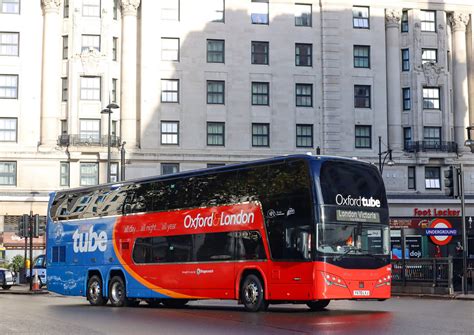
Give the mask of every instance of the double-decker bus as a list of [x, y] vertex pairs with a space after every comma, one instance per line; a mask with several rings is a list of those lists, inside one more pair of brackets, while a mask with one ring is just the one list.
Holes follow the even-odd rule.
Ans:
[[65, 295], [85, 296], [91, 305], [104, 305], [109, 301], [115, 307], [135, 305], [141, 301], [173, 307], [181, 307], [192, 299], [236, 299], [249, 311], [264, 311], [269, 304], [284, 303], [306, 304], [313, 310], [322, 310], [333, 299], [385, 299], [390, 297], [391, 268], [389, 258], [388, 208], [383, 180], [374, 165], [351, 159], [325, 156], [293, 155], [283, 157], [103, 185], [59, 191], [51, 194], [48, 210], [47, 245], [48, 290]]

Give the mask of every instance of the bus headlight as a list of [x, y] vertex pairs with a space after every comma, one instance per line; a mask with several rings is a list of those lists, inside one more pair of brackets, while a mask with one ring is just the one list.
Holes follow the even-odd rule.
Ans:
[[332, 285], [344, 288], [347, 288], [347, 286], [341, 278], [335, 275], [323, 272], [321, 272], [322, 275], [327, 286], [332, 286]]
[[389, 275], [379, 278], [375, 286], [377, 288], [383, 286], [390, 286], [391, 284], [391, 275]]

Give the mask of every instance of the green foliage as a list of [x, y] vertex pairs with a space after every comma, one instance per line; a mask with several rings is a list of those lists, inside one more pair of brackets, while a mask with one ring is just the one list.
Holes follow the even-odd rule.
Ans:
[[19, 272], [24, 266], [24, 257], [20, 255], [17, 255], [13, 257], [8, 267], [10, 268], [8, 269], [15, 271], [15, 272]]

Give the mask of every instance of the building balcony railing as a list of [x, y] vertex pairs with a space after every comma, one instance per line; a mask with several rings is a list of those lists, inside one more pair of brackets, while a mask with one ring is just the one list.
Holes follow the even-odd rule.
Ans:
[[452, 152], [454, 153], [458, 151], [458, 146], [456, 142], [446, 142], [434, 140], [429, 140], [425, 141], [405, 141], [404, 146], [404, 151], [409, 152]]
[[[58, 145], [61, 146], [108, 146], [107, 135], [99, 136], [95, 136], [80, 134], [63, 134], [58, 136]], [[110, 139], [110, 147], [119, 147], [121, 143], [120, 137], [111, 134]]]

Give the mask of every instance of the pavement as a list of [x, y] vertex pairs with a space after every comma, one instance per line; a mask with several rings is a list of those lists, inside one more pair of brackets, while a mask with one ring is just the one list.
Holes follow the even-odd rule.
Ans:
[[[413, 297], [417, 298], [438, 299], [446, 299], [469, 300], [474, 300], [474, 294], [467, 294], [455, 293], [451, 295], [424, 294], [413, 294], [401, 293], [397, 293], [392, 296], [403, 297]], [[20, 284], [12, 286], [9, 290], [5, 290], [0, 288], [0, 294], [17, 294], [24, 295], [33, 294], [31, 295], [38, 294], [49, 294], [48, 288], [43, 288], [38, 291], [29, 291], [29, 284]]]

